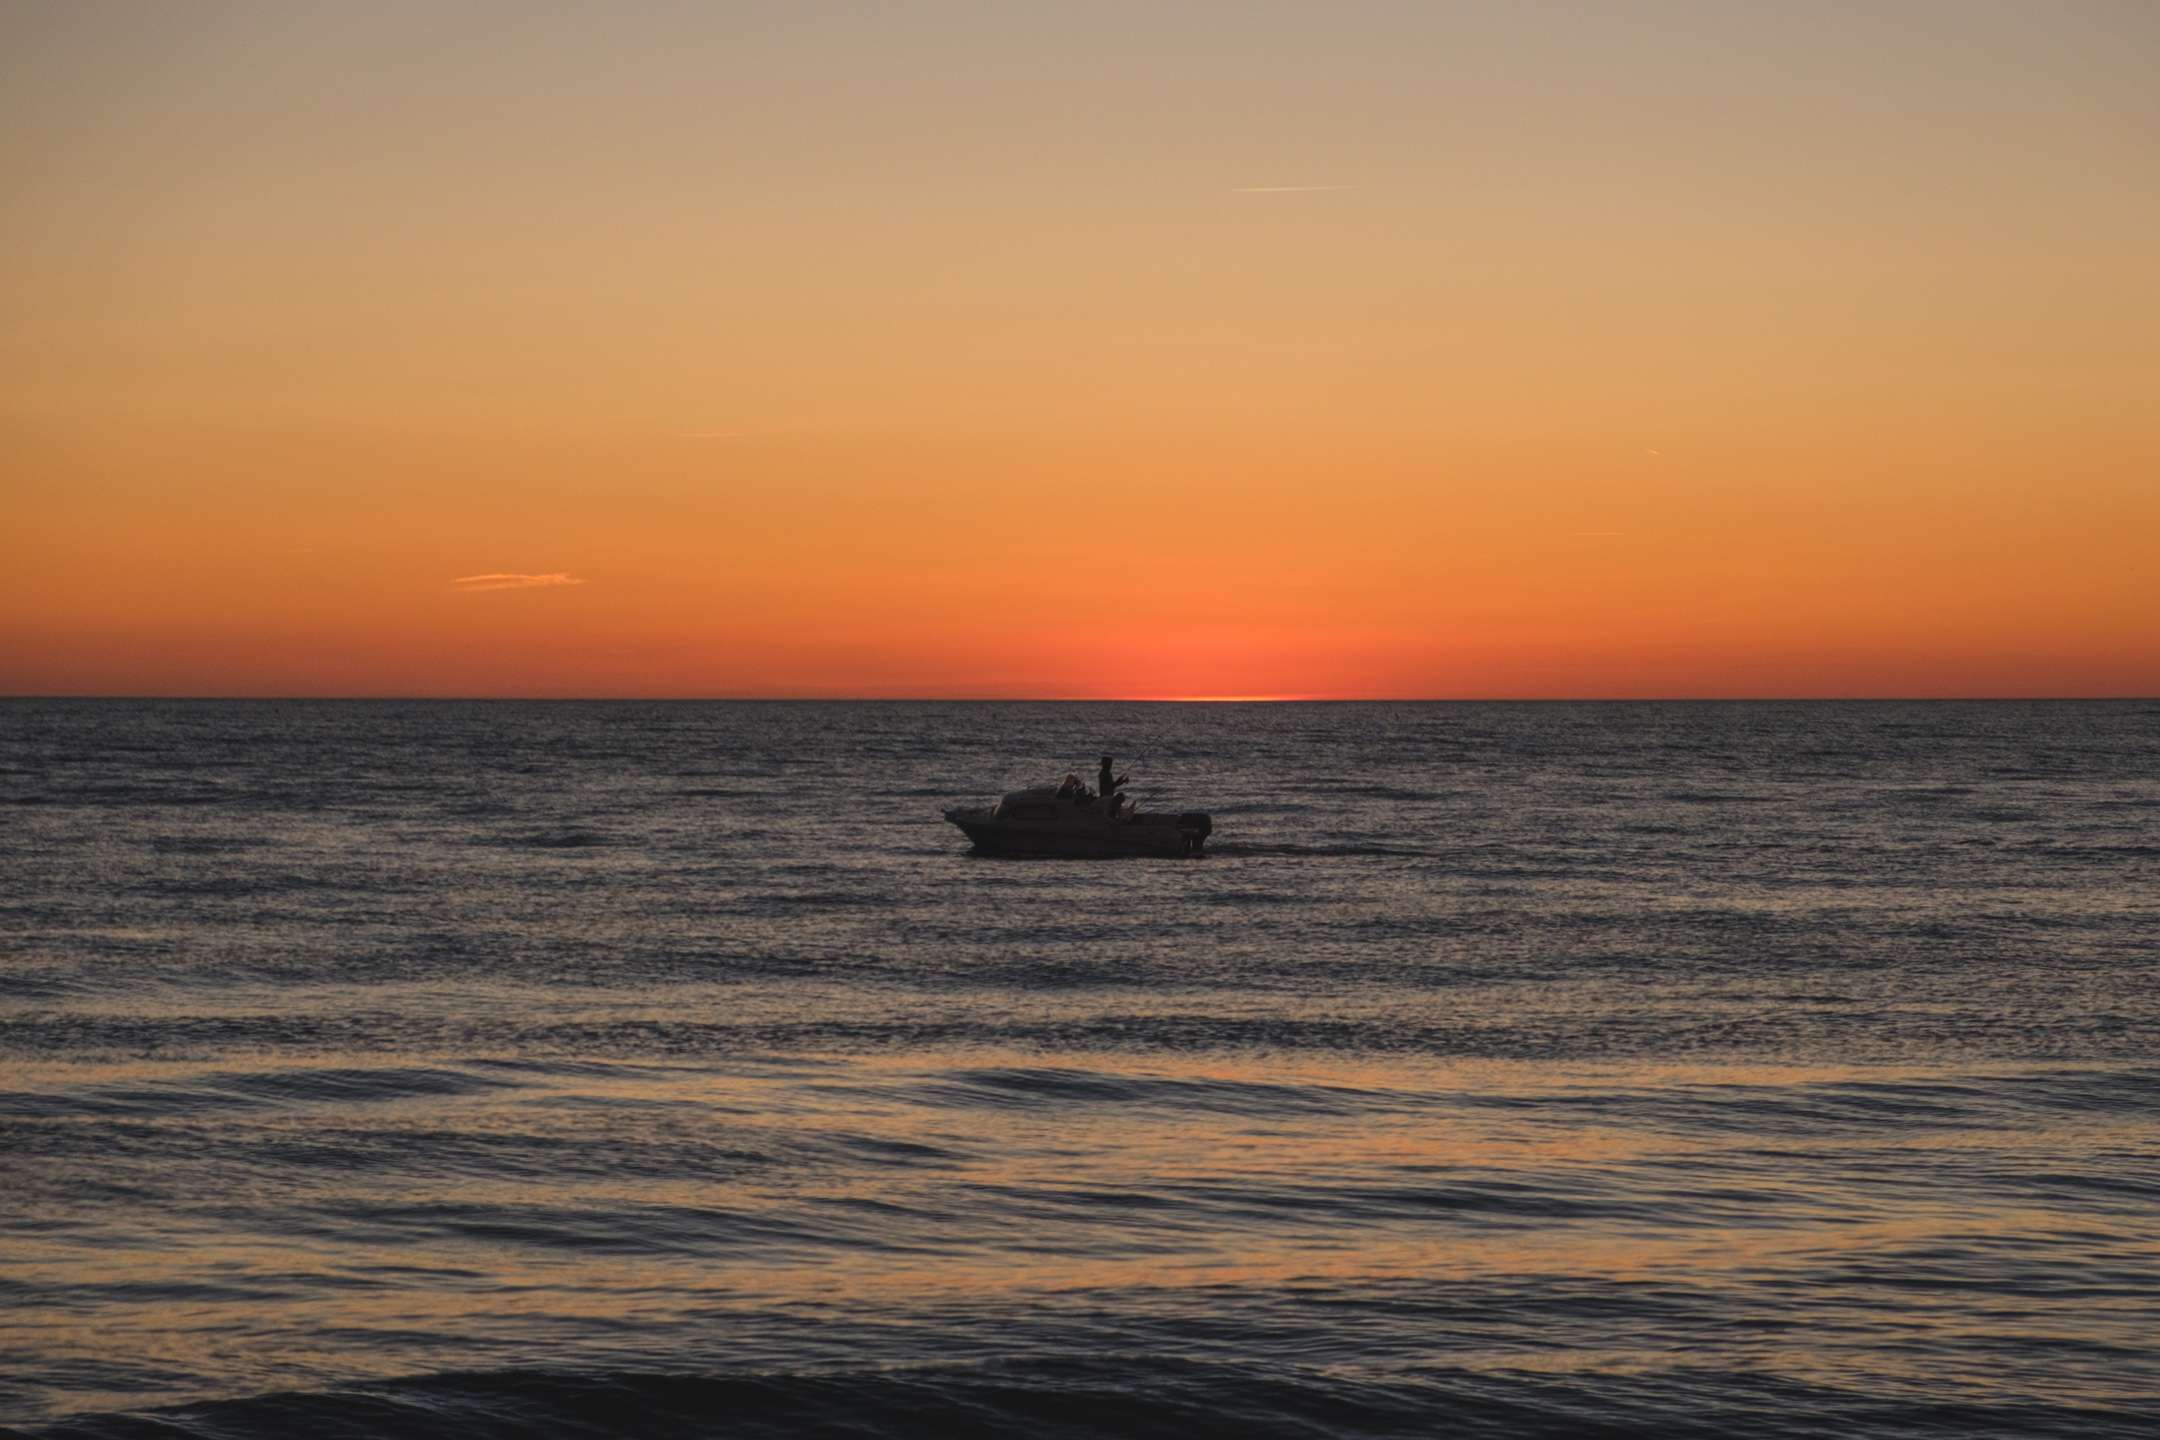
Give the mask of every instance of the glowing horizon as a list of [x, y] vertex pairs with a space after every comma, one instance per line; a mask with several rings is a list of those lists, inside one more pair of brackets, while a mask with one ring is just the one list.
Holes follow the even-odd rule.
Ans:
[[2160, 695], [2160, 417], [2156, 381], [2160, 13], [2103, 4], [1838, 6], [1830, 17], [1690, 0], [1563, 16], [1354, 3], [1314, 13], [951, 5], [875, 14], [819, 7], [521, 7], [514, 32], [488, 7], [305, 9], [223, 0], [169, 11], [24, 7], [0, 22], [0, 158], [17, 224], [0, 246], [0, 694], [1010, 698], [2033, 698]]

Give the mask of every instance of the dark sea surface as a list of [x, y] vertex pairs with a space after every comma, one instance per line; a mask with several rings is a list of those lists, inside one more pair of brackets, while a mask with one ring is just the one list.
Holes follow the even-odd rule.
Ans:
[[[1375, 705], [153, 703], [0, 702], [0, 1422], [43, 1436], [1191, 1435], [2160, 1435], [2160, 703]], [[1002, 861], [971, 856], [939, 809], [1082, 768], [1113, 749], [1146, 807], [1212, 810], [1213, 854], [1199, 861]]]

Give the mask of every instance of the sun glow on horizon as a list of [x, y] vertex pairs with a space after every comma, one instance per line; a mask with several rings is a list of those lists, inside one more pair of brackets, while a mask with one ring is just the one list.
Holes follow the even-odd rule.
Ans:
[[539, 0], [507, 48], [486, 6], [396, 7], [306, 9], [238, 0], [211, 9], [31, 7], [7, 22], [0, 133], [18, 136], [0, 299], [0, 694], [1103, 696], [1241, 702], [1400, 697], [2139, 695], [2160, 694], [2160, 407], [2152, 406], [2151, 337], [2159, 332], [2160, 114], [2150, 104], [2160, 7], [1853, 7], [1828, 27], [1798, 9], [1677, 0], [1548, 22], [1533, 11], [1366, 3], [1239, 13], [1234, 66], [1211, 6], [1153, 15], [1148, 47], [1087, 7], [577, 9]]

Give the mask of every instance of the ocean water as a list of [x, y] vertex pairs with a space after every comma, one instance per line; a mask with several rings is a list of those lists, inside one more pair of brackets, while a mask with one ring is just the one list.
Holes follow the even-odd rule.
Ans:
[[[203, 703], [0, 703], [0, 1422], [39, 1436], [1179, 1435], [2160, 1435], [2160, 704], [1175, 705]], [[1111, 749], [1147, 807], [1211, 810], [1214, 852], [1201, 861], [1006, 861], [971, 856], [938, 810], [1091, 764]]]

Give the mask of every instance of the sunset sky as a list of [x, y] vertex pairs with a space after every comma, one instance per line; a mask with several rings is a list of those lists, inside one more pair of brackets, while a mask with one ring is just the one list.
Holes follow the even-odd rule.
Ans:
[[667, 696], [1530, 696], [2105, 695], [2160, 693], [2160, 4], [2092, 3], [1197, 4], [0, 2], [0, 692], [16, 694]]

